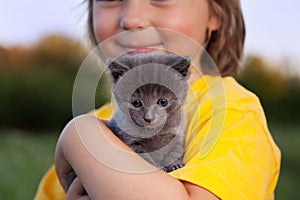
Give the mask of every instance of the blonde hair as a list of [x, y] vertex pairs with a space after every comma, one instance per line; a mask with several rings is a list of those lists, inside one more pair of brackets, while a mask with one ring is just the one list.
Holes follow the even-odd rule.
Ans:
[[[222, 76], [236, 76], [238, 69], [240, 65], [240, 61], [243, 55], [243, 51], [245, 36], [245, 26], [241, 8], [240, 4], [240, 0], [208, 0], [209, 5], [211, 10], [211, 15], [215, 15], [220, 21], [220, 26], [218, 30], [211, 32], [211, 34], [207, 36], [207, 43], [206, 50], [218, 68], [219, 71]], [[92, 45], [97, 45], [97, 43], [94, 32], [93, 23], [93, 17], [92, 12], [93, 4], [93, 0], [86, 0], [88, 3], [88, 27], [89, 35]]]
[[240, 66], [240, 61], [243, 55], [244, 42], [245, 38], [245, 26], [241, 8], [239, 0], [208, 0], [212, 14], [218, 17], [220, 21], [220, 26], [217, 31], [213, 31], [210, 38], [206, 49], [217, 66], [222, 76], [236, 76], [238, 69]]

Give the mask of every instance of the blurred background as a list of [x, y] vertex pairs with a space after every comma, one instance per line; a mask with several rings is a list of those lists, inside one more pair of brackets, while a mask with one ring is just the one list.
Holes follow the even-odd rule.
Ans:
[[[72, 117], [72, 90], [77, 71], [88, 52], [86, 45], [87, 38], [86, 27], [86, 5], [80, 0], [51, 0], [37, 1], [33, 0], [7, 1], [1, 0], [0, 5], [0, 199], [32, 199], [42, 176], [53, 162], [55, 143], [62, 128]], [[298, 188], [300, 184], [300, 124], [300, 27], [298, 22], [300, 2], [291, 0], [283, 1], [274, 0], [254, 1], [241, 0], [247, 28], [246, 51], [242, 69], [238, 78], [239, 82], [259, 96], [265, 110], [271, 132], [282, 153], [282, 168], [276, 192], [276, 200], [300, 199]], [[109, 100], [109, 96], [102, 93], [96, 96], [96, 105], [100, 106]], [[99, 86], [99, 91], [103, 90], [101, 80]]]

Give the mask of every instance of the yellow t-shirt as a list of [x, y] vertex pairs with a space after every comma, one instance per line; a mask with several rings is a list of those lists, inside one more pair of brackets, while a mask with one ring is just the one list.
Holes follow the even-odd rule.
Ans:
[[[233, 78], [229, 77], [224, 78], [205, 76], [200, 79], [191, 85], [184, 110], [186, 117], [186, 133], [184, 163], [184, 167], [170, 173], [173, 177], [193, 183], [207, 189], [222, 199], [236, 200], [247, 199], [247, 200], [274, 199], [274, 191], [278, 179], [280, 167], [280, 151], [274, 142], [268, 130], [265, 117], [259, 101], [256, 96], [239, 85]], [[57, 200], [64, 199], [65, 195], [58, 182], [53, 165], [49, 171], [45, 174], [41, 182], [35, 198], [37, 200]], [[107, 105], [94, 112], [98, 117], [107, 119], [111, 116], [112, 110], [111, 105]]]

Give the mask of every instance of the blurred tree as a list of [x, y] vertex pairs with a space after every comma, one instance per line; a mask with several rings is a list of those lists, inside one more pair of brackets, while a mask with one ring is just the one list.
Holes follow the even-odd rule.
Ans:
[[290, 122], [292, 123], [300, 121], [300, 104], [295, 102], [300, 102], [300, 84], [299, 77], [292, 78], [282, 73], [273, 66], [267, 63], [265, 60], [258, 56], [250, 55], [245, 60], [242, 70], [239, 75], [238, 79], [245, 87], [249, 89], [255, 93], [259, 96], [263, 106], [264, 106], [267, 117], [272, 121], [279, 122]]
[[[61, 129], [66, 122], [72, 118], [72, 93], [74, 81], [79, 68], [88, 51], [81, 43], [68, 37], [60, 35], [50, 35], [43, 38], [35, 44], [27, 48], [19, 46], [5, 47], [0, 47], [0, 113], [0, 128], [42, 129], [40, 130], [53, 129]], [[104, 92], [105, 80], [101, 79], [97, 91], [100, 91], [96, 95], [96, 106], [100, 106], [109, 100], [109, 96]]]
[[13, 46], [8, 48], [0, 47], [0, 69], [1, 71], [6, 70], [4, 71], [10, 70], [8, 71], [17, 70], [21, 70], [27, 67], [31, 62], [31, 56], [29, 51], [25, 47], [19, 46]]
[[72, 39], [68, 37], [60, 35], [50, 35], [43, 38], [36, 44], [31, 48], [32, 56], [33, 56], [35, 65], [42, 68], [48, 67], [53, 68], [58, 68], [59, 70], [67, 72], [67, 73], [74, 72], [74, 68], [78, 69], [81, 63], [87, 54], [86, 50], [80, 42]]

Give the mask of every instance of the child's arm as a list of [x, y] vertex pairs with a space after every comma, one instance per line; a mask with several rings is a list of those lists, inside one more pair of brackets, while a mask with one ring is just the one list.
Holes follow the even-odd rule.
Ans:
[[[72, 120], [63, 131], [57, 145], [56, 157], [55, 161], [58, 178], [64, 187], [66, 183], [66, 178], [72, 167], [77, 174], [78, 178], [73, 183], [67, 195], [67, 199], [75, 199], [83, 194], [81, 184], [82, 184], [92, 199], [128, 199], [132, 200], [139, 199], [165, 199], [179, 200], [186, 199], [209, 200], [218, 199], [217, 197], [205, 189], [188, 182], [181, 181], [172, 177], [161, 170], [156, 169], [136, 154], [126, 145], [122, 142], [100, 121], [92, 116], [85, 115]], [[143, 173], [132, 173], [136, 171], [146, 170], [150, 171]], [[120, 170], [113, 168], [122, 168]], [[123, 171], [131, 171], [130, 173]]]

